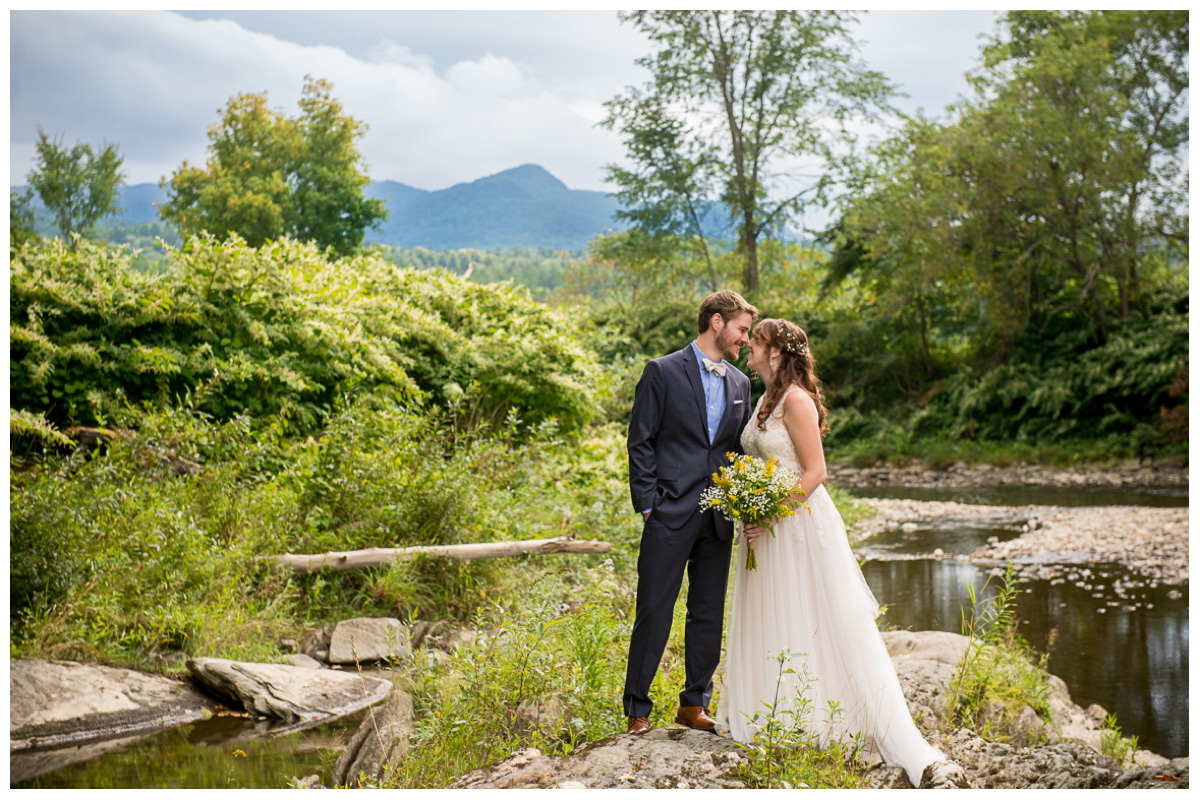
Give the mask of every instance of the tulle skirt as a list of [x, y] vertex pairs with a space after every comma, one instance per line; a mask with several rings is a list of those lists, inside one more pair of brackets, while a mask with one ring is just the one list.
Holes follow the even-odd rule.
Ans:
[[849, 740], [859, 733], [870, 752], [905, 769], [914, 786], [918, 786], [925, 766], [945, 756], [927, 743], [911, 719], [894, 667], [875, 623], [879, 609], [848, 544], [844, 523], [823, 485], [808, 499], [812, 514], [802, 509], [775, 526], [775, 536], [766, 535], [756, 540], [757, 571], [746, 571], [746, 542], [742, 536], [735, 551], [734, 596], [727, 623], [725, 678], [717, 715], [726, 721], [735, 740], [748, 744], [769, 718], [789, 726], [802, 726], [822, 744]]

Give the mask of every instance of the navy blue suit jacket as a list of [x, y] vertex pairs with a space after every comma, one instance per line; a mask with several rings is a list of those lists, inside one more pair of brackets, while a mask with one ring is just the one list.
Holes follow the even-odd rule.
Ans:
[[[742, 453], [740, 434], [752, 415], [749, 379], [732, 365], [728, 365], [725, 377], [726, 408], [712, 444], [708, 443], [707, 418], [704, 392], [694, 352], [690, 344], [683, 349], [648, 362], [636, 388], [627, 443], [631, 497], [635, 510], [640, 513], [649, 508], [653, 518], [669, 529], [678, 529], [698, 520], [700, 495], [711, 482], [711, 475], [729, 463], [727, 452]], [[732, 539], [733, 524], [717, 510], [703, 512], [714, 514], [717, 532], [722, 539]]]

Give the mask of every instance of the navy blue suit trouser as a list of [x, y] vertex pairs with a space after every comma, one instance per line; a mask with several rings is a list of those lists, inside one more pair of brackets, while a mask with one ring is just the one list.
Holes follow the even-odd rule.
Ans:
[[680, 530], [668, 529], [657, 521], [653, 513], [645, 522], [639, 550], [636, 613], [631, 639], [623, 704], [626, 717], [649, 716], [653, 705], [650, 696], [650, 688], [669, 638], [675, 604], [686, 568], [689, 580], [685, 629], [685, 687], [679, 696], [680, 705], [708, 707], [713, 689], [712, 678], [720, 659], [725, 597], [732, 543], [718, 538], [713, 520], [715, 511], [701, 512]]

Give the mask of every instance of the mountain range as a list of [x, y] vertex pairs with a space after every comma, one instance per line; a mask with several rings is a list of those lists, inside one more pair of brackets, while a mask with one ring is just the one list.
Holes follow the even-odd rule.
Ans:
[[[579, 251], [596, 235], [625, 227], [613, 217], [619, 206], [615, 198], [602, 191], [572, 190], [541, 166], [527, 164], [469, 182], [430, 192], [390, 180], [371, 182], [364, 194], [383, 200], [390, 214], [378, 228], [367, 230], [365, 242], [412, 248], [418, 246], [436, 250], [467, 248], [497, 250], [526, 247]], [[145, 183], [122, 187], [119, 203], [124, 212], [101, 220], [100, 229], [159, 222], [157, 207], [166, 200], [166, 193], [155, 184]], [[35, 196], [34, 209], [39, 233], [54, 234], [53, 220]], [[14, 194], [26, 187], [14, 187]]]
[[[440, 190], [423, 190], [392, 180], [368, 183], [364, 194], [382, 199], [389, 212], [388, 219], [366, 233], [365, 242], [410, 248], [502, 250], [528, 248], [581, 251], [593, 237], [611, 230], [623, 230], [627, 227], [614, 216], [620, 205], [614, 196], [601, 191], [571, 189], [540, 165], [527, 164]], [[160, 222], [156, 208], [166, 200], [166, 193], [156, 184], [145, 183], [122, 187], [119, 204], [125, 211], [98, 222], [99, 231], [113, 231], [112, 242], [127, 232], [126, 226]], [[727, 237], [732, 230], [722, 206], [716, 203], [701, 220], [707, 236]], [[33, 207], [37, 230], [44, 235], [56, 233], [52, 218], [35, 195]], [[23, 186], [13, 188], [14, 193], [25, 191]]]
[[584, 247], [591, 238], [610, 229], [623, 228], [613, 217], [619, 206], [615, 198], [601, 191], [572, 190], [541, 166], [526, 164], [503, 172], [436, 191], [421, 190], [393, 181], [372, 182], [365, 193], [384, 201], [390, 214], [379, 228], [367, 232], [367, 240], [406, 247], [420, 246], [435, 250], [461, 248], [504, 249], [519, 247], [543, 247], [576, 251]]

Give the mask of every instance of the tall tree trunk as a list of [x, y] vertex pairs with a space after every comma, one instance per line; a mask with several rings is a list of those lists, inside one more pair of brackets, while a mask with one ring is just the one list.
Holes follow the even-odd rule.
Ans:
[[713, 16], [718, 46], [713, 65], [714, 74], [719, 80], [734, 164], [734, 190], [738, 210], [742, 213], [743, 221], [740, 239], [746, 260], [743, 279], [743, 294], [752, 295], [756, 292], [758, 283], [757, 236], [755, 221], [755, 203], [752, 194], [757, 187], [751, 186], [747, 174], [745, 142], [735, 105], [736, 90], [733, 84], [734, 76], [733, 60], [720, 25], [720, 18], [714, 10]]
[[754, 229], [754, 212], [752, 207], [746, 209], [744, 213], [744, 228], [742, 238], [742, 244], [745, 251], [744, 294], [751, 296], [756, 293], [758, 284], [759, 270], [757, 251], [757, 233]]

